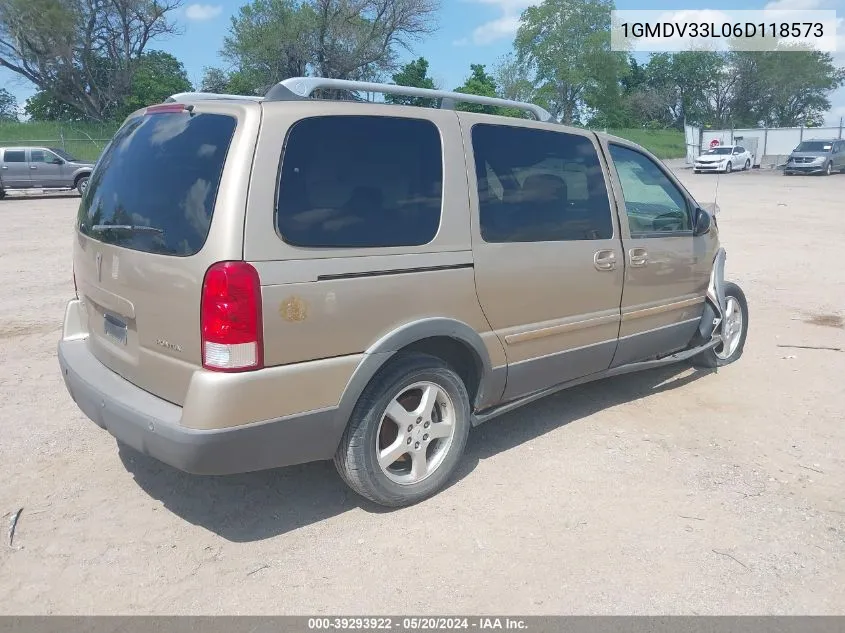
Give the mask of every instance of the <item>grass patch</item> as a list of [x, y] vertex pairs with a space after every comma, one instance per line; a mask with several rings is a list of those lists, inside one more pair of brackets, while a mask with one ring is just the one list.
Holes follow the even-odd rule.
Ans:
[[107, 143], [118, 129], [120, 123], [69, 123], [47, 122], [0, 122], [0, 146], [23, 146], [33, 145], [59, 148], [82, 160], [96, 160]]
[[[0, 126], [0, 145], [34, 145], [58, 147], [83, 160], [96, 160], [106, 144], [118, 129], [120, 123], [68, 123], [46, 122], [2, 122]], [[612, 129], [607, 132], [641, 145], [662, 159], [686, 157], [686, 148], [683, 132], [676, 130]]]
[[657, 130], [641, 129], [612, 129], [607, 132], [640, 145], [662, 159], [681, 158], [686, 157], [686, 145], [683, 132], [672, 129]]

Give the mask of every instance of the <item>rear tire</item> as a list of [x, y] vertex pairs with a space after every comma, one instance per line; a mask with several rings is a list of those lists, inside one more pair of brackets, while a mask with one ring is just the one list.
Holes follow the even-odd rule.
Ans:
[[471, 410], [467, 389], [458, 374], [441, 359], [425, 354], [399, 355], [379, 371], [364, 391], [355, 407], [334, 459], [335, 466], [344, 481], [358, 494], [378, 504], [389, 507], [401, 507], [416, 503], [435, 494], [449, 481], [459, 463], [465, 447], [470, 427]]
[[723, 334], [727, 328], [728, 333], [723, 343], [692, 358], [693, 365], [708, 368], [718, 368], [732, 363], [739, 359], [743, 353], [748, 331], [749, 317], [747, 301], [743, 291], [737, 284], [727, 282], [724, 289], [726, 304], [726, 316], [721, 326]]
[[80, 195], [84, 195], [86, 189], [87, 189], [89, 178], [89, 176], [82, 176], [76, 180], [75, 187]]

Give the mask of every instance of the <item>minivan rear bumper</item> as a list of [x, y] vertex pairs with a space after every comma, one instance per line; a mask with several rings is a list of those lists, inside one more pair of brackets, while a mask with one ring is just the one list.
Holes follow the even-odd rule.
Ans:
[[337, 408], [308, 412], [276, 420], [221, 429], [207, 430], [191, 429], [181, 425], [182, 408], [159, 398], [139, 388], [104, 366], [88, 349], [86, 338], [70, 338], [59, 341], [58, 356], [64, 380], [70, 395], [85, 415], [121, 442], [141, 452], [178, 469], [192, 474], [217, 475], [247, 472], [331, 458], [337, 448], [343, 428], [338, 422]]

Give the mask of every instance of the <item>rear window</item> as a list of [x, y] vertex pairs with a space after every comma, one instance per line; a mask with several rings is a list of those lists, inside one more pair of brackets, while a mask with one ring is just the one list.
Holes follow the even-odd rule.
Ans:
[[367, 116], [325, 116], [303, 119], [293, 126], [286, 141], [280, 177], [277, 205], [277, 229], [283, 240], [294, 246], [346, 248], [407, 246], [426, 244], [434, 238], [439, 228], [442, 199], [442, 164], [440, 135], [435, 125], [425, 120]]
[[25, 154], [25, 150], [5, 150], [4, 161], [8, 163], [19, 162], [21, 163], [26, 162]]
[[236, 126], [235, 117], [217, 114], [190, 114], [186, 112], [153, 114], [129, 120], [117, 133], [99, 160], [81, 204], [78, 219], [80, 232], [100, 241], [135, 250], [177, 256], [191, 256], [201, 249], [207, 237], [225, 160]]

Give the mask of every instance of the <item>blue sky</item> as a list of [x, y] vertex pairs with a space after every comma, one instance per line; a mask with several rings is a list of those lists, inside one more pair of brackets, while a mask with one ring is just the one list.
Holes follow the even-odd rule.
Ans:
[[[405, 60], [422, 55], [429, 60], [431, 73], [440, 87], [450, 89], [462, 84], [471, 63], [482, 63], [491, 68], [499, 58], [510, 50], [521, 11], [533, 4], [539, 4], [539, 0], [442, 0], [439, 31], [414, 46], [413, 52], [403, 54]], [[244, 0], [187, 0], [178, 13], [177, 19], [183, 28], [184, 34], [155, 42], [150, 48], [169, 51], [183, 62], [193, 83], [199, 84], [205, 66], [223, 65], [217, 54], [230, 24], [230, 19]], [[838, 9], [840, 18], [845, 9], [845, 0], [745, 0], [741, 9], [761, 9], [765, 7], [785, 9]], [[664, 0], [617, 0], [617, 9], [701, 10], [701, 0], [673, 0], [670, 5]], [[21, 104], [34, 92], [30, 84], [7, 71], [0, 69], [0, 83], [15, 94]], [[840, 89], [834, 96], [832, 109], [828, 121], [838, 123], [840, 116], [845, 116], [845, 89]], [[839, 46], [835, 56], [839, 65], [845, 66], [845, 30], [840, 19]], [[739, 8], [736, 0], [709, 0], [706, 8], [724, 10]]]

